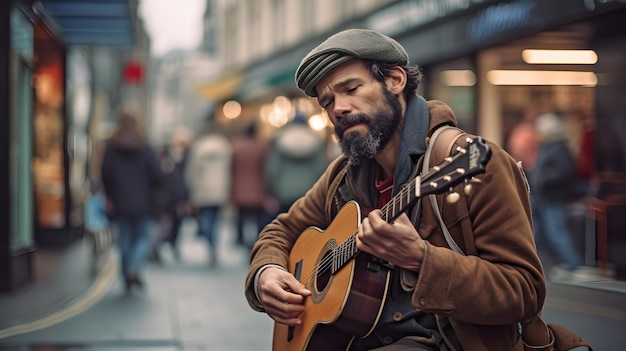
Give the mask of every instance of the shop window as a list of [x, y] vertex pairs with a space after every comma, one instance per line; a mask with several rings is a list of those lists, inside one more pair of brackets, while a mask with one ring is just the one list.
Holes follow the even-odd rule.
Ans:
[[424, 85], [427, 99], [434, 99], [443, 101], [451, 107], [455, 114], [459, 126], [463, 129], [473, 133], [476, 131], [475, 109], [476, 95], [476, 88], [477, 79], [474, 66], [472, 60], [468, 58], [462, 58], [460, 59], [436, 65], [425, 69]]
[[35, 185], [36, 213], [36, 223], [43, 228], [63, 228], [66, 224], [65, 201], [64, 138], [64, 123], [63, 112], [64, 90], [64, 62], [62, 48], [51, 38], [43, 24], [36, 24], [35, 29], [35, 69], [33, 82], [35, 89], [34, 131], [34, 155], [32, 165]]

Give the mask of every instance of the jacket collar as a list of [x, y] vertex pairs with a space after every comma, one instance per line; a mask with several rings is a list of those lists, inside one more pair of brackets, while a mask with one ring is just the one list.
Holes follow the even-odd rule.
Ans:
[[393, 195], [397, 194], [402, 184], [406, 183], [412, 173], [414, 166], [418, 159], [426, 150], [425, 142], [428, 130], [429, 120], [429, 112], [427, 103], [421, 96], [415, 95], [408, 101], [406, 113], [403, 123], [402, 132], [394, 176]]

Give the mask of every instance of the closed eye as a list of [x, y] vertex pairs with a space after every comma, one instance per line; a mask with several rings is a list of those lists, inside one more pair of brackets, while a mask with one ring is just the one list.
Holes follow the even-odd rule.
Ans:
[[333, 101], [332, 99], [330, 99], [326, 100], [320, 101], [320, 106], [325, 110], [329, 108]]

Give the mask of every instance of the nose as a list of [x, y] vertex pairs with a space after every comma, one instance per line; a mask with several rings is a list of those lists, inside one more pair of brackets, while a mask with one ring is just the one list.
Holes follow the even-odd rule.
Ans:
[[339, 119], [351, 113], [352, 109], [349, 103], [348, 104], [348, 99], [344, 99], [337, 97], [335, 97], [333, 107], [333, 113], [336, 118]]

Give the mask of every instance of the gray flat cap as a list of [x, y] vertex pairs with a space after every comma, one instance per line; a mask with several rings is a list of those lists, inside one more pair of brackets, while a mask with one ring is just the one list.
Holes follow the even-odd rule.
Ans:
[[307, 54], [301, 62], [296, 72], [296, 85], [309, 96], [316, 97], [317, 93], [315, 86], [328, 72], [340, 64], [354, 58], [358, 58], [395, 64], [402, 66], [407, 65], [409, 61], [407, 52], [397, 41], [383, 34], [368, 29], [348, 29], [331, 36]]

